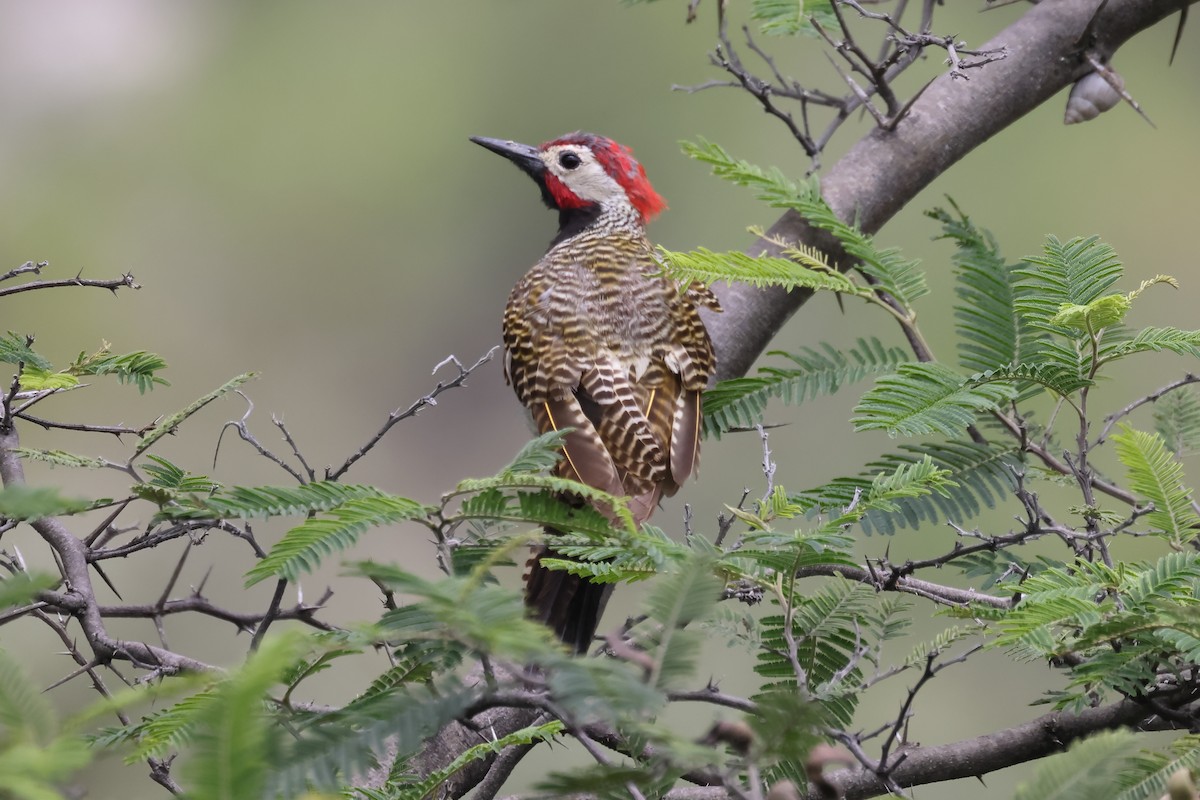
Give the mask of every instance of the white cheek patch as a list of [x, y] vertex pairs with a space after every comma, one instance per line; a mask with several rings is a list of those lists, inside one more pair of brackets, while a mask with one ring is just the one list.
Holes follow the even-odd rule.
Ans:
[[548, 150], [543, 156], [543, 160], [548, 170], [558, 178], [571, 192], [584, 201], [600, 203], [617, 199], [625, 199], [626, 195], [620, 184], [607, 174], [603, 168], [590, 153], [569, 149], [581, 158], [582, 163], [573, 170], [568, 170], [558, 163], [559, 155], [568, 148], [555, 147]]
[[625, 197], [624, 190], [616, 181], [606, 174], [598, 164], [591, 162], [583, 165], [574, 171], [559, 177], [579, 198], [589, 201], [598, 202]]

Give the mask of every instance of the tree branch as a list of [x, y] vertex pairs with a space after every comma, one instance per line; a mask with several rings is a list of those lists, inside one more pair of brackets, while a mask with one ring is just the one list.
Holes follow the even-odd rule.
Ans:
[[[1092, 68], [1078, 54], [1079, 39], [1096, 10], [1096, 0], [1060, 0], [1035, 6], [979, 50], [1008, 49], [1008, 57], [974, 73], [970, 81], [954, 80], [950, 73], [941, 74], [912, 106], [905, 118], [891, 131], [875, 129], [860, 140], [822, 178], [822, 195], [842, 220], [854, 219], [865, 232], [875, 233], [926, 186], [985, 141], [1040, 105]], [[721, 284], [714, 287], [725, 311], [719, 314], [702, 312], [718, 353], [718, 380], [744, 375], [777, 332], [812, 293]], [[1180, 0], [1111, 0], [1096, 18], [1094, 51], [1107, 58], [1135, 34], [1180, 10]], [[831, 237], [808, 226], [797, 212], [788, 211], [746, 252], [778, 255], [780, 248], [768, 239], [799, 242], [822, 249], [844, 268], [851, 264]]]
[[[72, 534], [59, 519], [50, 517], [33, 521], [31, 525], [58, 556], [69, 590], [61, 596], [62, 603], [77, 619], [98, 663], [106, 664], [115, 659], [127, 660], [142, 668], [165, 674], [214, 670], [212, 666], [175, 652], [141, 642], [114, 639], [107, 632], [90, 578], [87, 548], [84, 542]], [[6, 487], [26, 484], [20, 457], [12, 451], [20, 445], [14, 425], [5, 430], [0, 430], [0, 481]]]

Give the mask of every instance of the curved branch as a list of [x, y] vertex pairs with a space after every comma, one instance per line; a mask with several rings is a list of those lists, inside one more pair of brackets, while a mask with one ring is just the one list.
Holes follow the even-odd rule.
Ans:
[[[106, 630], [90, 577], [87, 547], [83, 541], [71, 533], [59, 519], [48, 517], [34, 521], [30, 524], [57, 554], [69, 589], [61, 598], [64, 606], [71, 602], [75, 607], [69, 610], [77, 619], [98, 663], [106, 663], [115, 659], [126, 660], [142, 668], [164, 674], [183, 672], [211, 671], [215, 668], [205, 663], [163, 648], [141, 642], [115, 639]], [[14, 449], [20, 446], [15, 425], [0, 430], [0, 481], [5, 486], [25, 485], [23, 466]]]
[[[1055, 712], [1007, 729], [944, 745], [918, 746], [905, 750], [906, 759], [888, 775], [903, 788], [954, 779], [978, 777], [1000, 769], [1055, 754], [1064, 750], [1074, 741], [1100, 731], [1129, 726], [1139, 730], [1170, 730], [1177, 726], [1149, 712], [1144, 704], [1131, 700], [1124, 700], [1107, 706], [1087, 709], [1079, 713]], [[827, 779], [841, 789], [846, 800], [857, 800], [886, 794], [888, 790], [879, 777], [862, 768], [826, 773]], [[726, 800], [728, 796], [724, 789], [713, 787], [694, 787], [669, 791], [666, 796], [672, 800]], [[806, 800], [820, 800], [821, 794], [814, 788], [807, 793]], [[1180, 695], [1171, 706], [1192, 698]]]
[[[1008, 48], [1008, 57], [973, 73], [970, 81], [954, 80], [949, 72], [938, 77], [912, 106], [907, 116], [891, 131], [873, 130], [850, 149], [822, 179], [822, 195], [842, 220], [855, 219], [864, 232], [875, 233], [925, 187], [971, 151], [1092, 69], [1079, 55], [1079, 40], [1096, 11], [1097, 0], [1059, 0], [1036, 5], [980, 49]], [[762, 290], [744, 285], [720, 285], [714, 287], [725, 311], [720, 314], [703, 313], [718, 353], [718, 380], [744, 375], [781, 327], [811, 295], [805, 291]], [[1195, 0], [1110, 0], [1096, 18], [1092, 50], [1106, 59], [1131, 37]], [[806, 243], [832, 254], [834, 262], [850, 266], [832, 238], [809, 227], [797, 213], [788, 210], [747, 252], [778, 254], [778, 248], [767, 239]]]

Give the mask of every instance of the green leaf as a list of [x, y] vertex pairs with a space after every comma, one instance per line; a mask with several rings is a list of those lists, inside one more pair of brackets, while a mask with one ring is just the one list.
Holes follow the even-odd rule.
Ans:
[[863, 396], [855, 409], [854, 425], [856, 430], [884, 429], [892, 436], [901, 435], [910, 436], [937, 432], [951, 437], [959, 434], [974, 421], [978, 413], [995, 409], [1013, 394], [1012, 387], [1000, 384], [985, 384], [976, 386], [948, 367], [935, 363], [911, 363], [902, 365], [894, 375], [880, 378], [874, 387]]
[[1103, 732], [1073, 743], [1067, 752], [1049, 757], [1042, 762], [1032, 780], [1019, 786], [1015, 796], [1019, 800], [1094, 800], [1112, 795], [1113, 786], [1122, 772], [1128, 768], [1136, 747], [1136, 736], [1129, 730], [1117, 730]]
[[946, 496], [957, 485], [949, 479], [949, 472], [938, 467], [928, 455], [912, 463], [899, 465], [890, 473], [882, 472], [876, 475], [869, 489], [861, 499], [860, 508], [846, 513], [842, 517], [849, 515], [859, 518], [869, 510], [875, 509], [887, 511], [896, 510], [898, 501], [936, 493]]
[[1016, 464], [1019, 453], [1017, 445], [1004, 443], [988, 444], [953, 440], [946, 442], [927, 442], [901, 446], [901, 452], [886, 455], [868, 465], [865, 471], [856, 476], [839, 478], [823, 486], [795, 494], [790, 498], [805, 510], [815, 509], [825, 512], [836, 512], [849, 506], [869, 490], [878, 474], [894, 471], [898, 466], [916, 463], [927, 457], [956, 486], [946, 492], [936, 492], [909, 498], [896, 498], [894, 511], [869, 509], [861, 521], [864, 530], [893, 534], [898, 527], [917, 528], [924, 522], [936, 524], [951, 520], [961, 523], [979, 514], [984, 507], [992, 508], [1013, 489], [1012, 467]]
[[210, 687], [184, 698], [170, 706], [153, 712], [145, 716], [137, 723], [119, 731], [119, 738], [113, 741], [131, 741], [135, 745], [125, 759], [125, 763], [130, 764], [150, 758], [162, 758], [168, 756], [172, 750], [180, 750], [191, 741], [194, 729], [203, 715], [208, 713], [211, 706], [217, 699], [215, 688]]
[[75, 454], [60, 450], [46, 450], [17, 447], [9, 451], [21, 458], [50, 464], [56, 466], [61, 466], [96, 469], [106, 466], [106, 461], [101, 458], [94, 458]]
[[423, 800], [434, 790], [474, 761], [498, 754], [505, 749], [512, 746], [533, 744], [550, 740], [554, 737], [563, 732], [565, 726], [558, 719], [542, 724], [525, 727], [499, 738], [477, 744], [465, 750], [445, 767], [431, 773], [423, 780], [413, 785], [405, 787], [397, 800]]
[[[372, 486], [339, 483], [332, 481], [316, 481], [298, 486], [229, 487], [199, 501], [195, 506], [178, 509], [166, 509], [165, 514], [173, 517], [204, 518], [238, 518], [245, 519], [300, 515], [315, 512], [332, 510], [352, 500], [387, 497], [386, 493]], [[167, 488], [175, 488], [166, 477]], [[179, 471], [181, 477], [185, 474]]]
[[849, 256], [859, 262], [857, 269], [874, 279], [874, 289], [889, 295], [905, 309], [910, 309], [915, 301], [928, 292], [926, 281], [917, 261], [904, 258], [898, 249], [877, 249], [871, 237], [840, 219], [820, 196], [819, 187], [815, 178], [802, 186], [793, 183], [777, 169], [765, 170], [743, 161], [735, 160], [718, 145], [701, 140], [698, 144], [681, 143], [686, 154], [712, 166], [714, 174], [729, 181], [755, 189], [758, 197], [773, 206], [793, 209], [815, 227], [827, 231], [837, 238]]
[[1200, 744], [1195, 734], [1183, 736], [1171, 743], [1170, 748], [1175, 757], [1171, 759], [1167, 754], [1143, 752], [1134, 760], [1138, 769], [1126, 773], [1118, 781], [1123, 790], [1116, 796], [1116, 800], [1143, 800], [1147, 798], [1156, 798], [1166, 795], [1168, 788], [1168, 782], [1175, 773], [1181, 770], [1186, 770], [1194, 773], [1200, 765]]
[[0, 729], [4, 734], [0, 746], [21, 743], [44, 746], [52, 741], [57, 729], [57, 718], [47, 696], [35, 686], [18, 663], [7, 651], [0, 649]]
[[925, 214], [943, 224], [942, 237], [952, 240], [958, 245], [952, 259], [957, 275], [956, 293], [961, 303], [955, 307], [960, 365], [966, 370], [979, 372], [1024, 362], [1032, 334], [1016, 311], [1015, 302], [1017, 278], [1014, 267], [1005, 262], [990, 232], [975, 226], [950, 200], [954, 214], [942, 209], [935, 209]]
[[765, 170], [747, 162], [734, 159], [719, 145], [700, 138], [697, 143], [679, 142], [685, 154], [694, 159], [710, 165], [715, 175], [734, 184], [754, 189], [757, 197], [774, 207], [791, 208], [799, 199], [803, 191], [805, 195], [817, 192], [815, 183], [808, 184], [802, 189], [777, 168]]
[[60, 578], [49, 573], [39, 572], [19, 572], [0, 579], [0, 610], [27, 604], [34, 600], [39, 592], [55, 587], [60, 582]]
[[541, 473], [549, 470], [562, 459], [562, 447], [569, 430], [545, 432], [525, 444], [513, 459], [499, 474], [504, 475], [511, 475], [527, 473]]
[[38, 391], [73, 388], [79, 384], [78, 379], [69, 374], [45, 370], [35, 367], [27, 367], [22, 370], [20, 378], [20, 388], [25, 391]]
[[[616, 496], [574, 481], [556, 476], [525, 473], [502, 474], [493, 477], [460, 481], [454, 493], [460, 495], [489, 493], [495, 490], [518, 492], [522, 490], [556, 492], [576, 495], [589, 501], [593, 505], [611, 508], [616, 518], [615, 522], [628, 531], [634, 531], [637, 527], [627, 506], [627, 498]], [[489, 497], [496, 503], [501, 496], [493, 493]]]
[[1081, 375], [1077, 366], [1063, 368], [1061, 364], [1051, 362], [1038, 364], [1028, 363], [1000, 367], [978, 373], [969, 378], [969, 383], [975, 386], [999, 382], [1015, 385], [1030, 384], [1038, 385], [1065, 399], [1081, 389], [1094, 383]]
[[428, 507], [409, 499], [397, 496], [382, 495], [351, 499], [327, 512], [331, 517], [310, 519], [289, 531], [273, 546], [268, 554], [246, 573], [246, 587], [272, 577], [295, 581], [304, 572], [312, 572], [324, 557], [352, 546], [367, 528], [423, 517], [429, 512]]
[[6, 335], [0, 337], [0, 362], [12, 364], [24, 364], [27, 369], [31, 368], [42, 371], [49, 371], [53, 368], [52, 363], [31, 349], [32, 338], [28, 338], [8, 330]]
[[689, 625], [706, 617], [720, 601], [725, 584], [713, 573], [714, 561], [706, 555], [693, 555], [655, 583], [646, 601], [648, 616], [658, 624], [652, 654], [653, 666], [648, 677], [652, 685], [663, 687], [692, 675], [702, 640], [698, 632], [683, 630]]
[[288, 634], [269, 637], [244, 665], [215, 687], [211, 699], [196, 715], [189, 758], [184, 767], [191, 795], [209, 800], [261, 800], [268, 770], [272, 762], [272, 752], [277, 749], [276, 732], [269, 725], [264, 702], [268, 690], [279, 683], [284, 672], [301, 653], [304, 637], [296, 631]]
[[0, 517], [20, 521], [32, 521], [47, 517], [73, 514], [93, 508], [94, 502], [86, 499], [63, 497], [57, 489], [46, 487], [31, 487], [20, 485], [13, 485], [0, 490]]
[[1017, 289], [1016, 309], [1034, 326], [1051, 331], [1070, 335], [1071, 331], [1052, 321], [1063, 304], [1085, 306], [1097, 299], [1122, 276], [1122, 268], [1113, 249], [1100, 241], [1096, 236], [1075, 238], [1064, 244], [1054, 236], [1048, 236], [1042, 256], [1025, 258], [1028, 266], [1016, 271], [1020, 279]]
[[207, 494], [215, 491], [220, 488], [219, 484], [213, 481], [206, 476], [195, 475], [186, 471], [167, 460], [158, 456], [152, 455], [148, 457], [151, 463], [142, 465], [142, 469], [151, 476], [150, 485], [159, 489], [163, 489], [175, 493], [196, 493]]
[[1155, 429], [1169, 448], [1178, 458], [1200, 450], [1200, 399], [1195, 392], [1185, 387], [1168, 393], [1156, 401], [1153, 414], [1155, 422]]
[[1141, 330], [1131, 338], [1123, 340], [1102, 348], [1100, 356], [1102, 362], [1109, 362], [1135, 353], [1167, 351], [1186, 356], [1200, 357], [1200, 330], [1187, 331], [1168, 327], [1149, 327]]
[[64, 783], [71, 783], [72, 773], [87, 765], [91, 759], [91, 753], [85, 743], [77, 737], [61, 737], [45, 746], [18, 744], [0, 751], [0, 774], [4, 780], [4, 800], [65, 800], [61, 788]]
[[1108, 294], [1100, 297], [1084, 305], [1063, 302], [1053, 317], [1049, 320], [1049, 324], [1077, 330], [1091, 334], [1099, 332], [1103, 328], [1117, 324], [1123, 320], [1131, 306], [1129, 296], [1122, 294]]
[[750, 18], [760, 21], [762, 31], [769, 35], [794, 35], [808, 26], [804, 0], [754, 0]]
[[667, 274], [684, 287], [694, 282], [707, 285], [719, 282], [739, 282], [761, 287], [778, 286], [788, 290], [800, 288], [850, 294], [870, 293], [828, 265], [818, 251], [795, 251], [795, 260], [768, 256], [751, 256], [738, 251], [716, 253], [704, 248], [686, 253], [659, 248], [659, 255]]
[[142, 434], [134, 454], [135, 458], [143, 453], [164, 436], [175, 431], [178, 425], [213, 401], [236, 389], [245, 383], [257, 377], [258, 373], [250, 372], [236, 377], [214, 390], [202, 396], [181, 410], [163, 418], [149, 430]]
[[[432, 735], [449, 722], [459, 717], [480, 696], [477, 687], [464, 687], [452, 678], [435, 687], [407, 687], [388, 696], [367, 713], [348, 714], [337, 711], [319, 716], [310, 723], [296, 739], [288, 741], [273, 765], [265, 797], [298, 798], [313, 790], [339, 791], [345, 788], [346, 776], [360, 775], [377, 766], [377, 754], [390, 750], [396, 752], [398, 764], [401, 768]], [[403, 790], [399, 797], [412, 797]]]
[[[803, 676], [809, 692], [818, 699], [836, 724], [848, 725], [857, 702], [857, 694], [846, 691], [860, 675], [861, 668], [849, 662], [862, 660], [860, 649], [863, 641], [878, 634], [886, 615], [880, 613], [876, 594], [870, 588], [836, 579], [817, 592], [810, 594], [792, 593], [791, 638], [795, 646], [795, 660], [789, 655], [792, 647], [787, 638], [787, 618], [782, 615], [771, 615], [761, 618], [762, 643], [757, 653], [756, 673], [773, 681], [766, 689], [789, 687], [794, 690], [797, 680]], [[836, 676], [844, 685], [829, 685]]]
[[1192, 508], [1190, 491], [1181, 465], [1158, 434], [1138, 431], [1122, 423], [1121, 432], [1112, 436], [1118, 457], [1127, 468], [1131, 490], [1154, 504], [1154, 509], [1141, 518], [1152, 527], [1160, 531], [1176, 544], [1188, 543], [1195, 537], [1200, 526], [1200, 516]]
[[787, 368], [770, 366], [761, 368], [756, 376], [723, 381], [705, 392], [703, 402], [705, 435], [717, 436], [737, 428], [749, 428], [762, 421], [762, 414], [770, 398], [780, 398], [786, 405], [797, 405], [820, 395], [833, 394], [843, 387], [869, 377], [892, 372], [912, 359], [903, 349], [886, 347], [877, 339], [860, 339], [852, 350], [842, 352], [823, 342], [818, 349], [805, 347], [798, 353], [771, 353], [790, 359], [797, 367]]
[[134, 383], [142, 394], [153, 389], [155, 385], [169, 386], [170, 382], [156, 374], [167, 367], [166, 363], [159, 355], [145, 351], [137, 351], [120, 355], [112, 355], [109, 346], [106, 342], [99, 351], [89, 356], [82, 354], [67, 369], [72, 375], [83, 376], [94, 375], [99, 376], [115, 374], [121, 384]]

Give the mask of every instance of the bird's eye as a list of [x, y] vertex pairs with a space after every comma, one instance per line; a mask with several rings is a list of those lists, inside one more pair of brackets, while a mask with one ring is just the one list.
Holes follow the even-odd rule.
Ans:
[[560, 165], [565, 169], [572, 170], [578, 167], [581, 163], [579, 156], [571, 152], [561, 154], [558, 160]]

